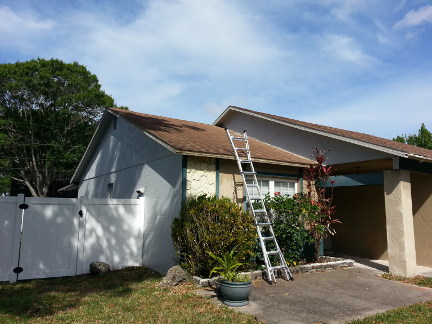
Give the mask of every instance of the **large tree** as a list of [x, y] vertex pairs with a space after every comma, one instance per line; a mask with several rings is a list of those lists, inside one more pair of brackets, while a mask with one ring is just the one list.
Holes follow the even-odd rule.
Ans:
[[404, 135], [400, 135], [392, 140], [396, 141], [416, 146], [428, 149], [432, 149], [432, 135], [430, 131], [428, 131], [424, 124], [423, 122], [417, 134]]
[[26, 185], [33, 196], [47, 196], [49, 189], [53, 182], [66, 180], [70, 178], [84, 152], [105, 107], [112, 107], [114, 103], [113, 99], [102, 91], [97, 77], [89, 72], [85, 67], [75, 62], [69, 64], [57, 59], [38, 59], [25, 62], [19, 62], [12, 64], [0, 64], [0, 177], [14, 180]]

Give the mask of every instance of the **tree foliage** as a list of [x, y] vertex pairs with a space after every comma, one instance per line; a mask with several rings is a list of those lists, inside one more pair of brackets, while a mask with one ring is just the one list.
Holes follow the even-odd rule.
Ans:
[[428, 149], [432, 149], [432, 133], [426, 128], [424, 123], [422, 123], [420, 129], [418, 130], [418, 134], [403, 135], [399, 135], [395, 138], [392, 140], [399, 142], [408, 144]]
[[55, 181], [68, 180], [71, 176], [84, 152], [105, 107], [112, 107], [114, 103], [113, 99], [102, 91], [97, 77], [89, 72], [85, 67], [77, 63], [66, 63], [57, 59], [37, 59], [29, 61], [10, 64], [0, 64], [0, 177], [12, 179], [24, 184], [28, 187], [33, 196], [47, 196], [50, 185]]

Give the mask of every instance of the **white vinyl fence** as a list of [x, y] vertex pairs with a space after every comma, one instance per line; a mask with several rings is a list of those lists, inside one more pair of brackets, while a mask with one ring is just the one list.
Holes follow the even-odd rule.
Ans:
[[117, 199], [31, 198], [20, 195], [16, 197], [0, 197], [0, 281], [8, 281], [13, 282], [26, 279], [70, 276], [89, 272], [89, 266], [92, 261], [99, 261], [106, 262], [114, 268], [142, 264], [143, 250], [144, 199]]

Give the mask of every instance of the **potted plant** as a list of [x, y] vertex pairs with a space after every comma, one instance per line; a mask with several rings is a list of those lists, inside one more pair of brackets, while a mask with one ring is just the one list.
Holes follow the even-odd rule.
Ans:
[[248, 305], [249, 301], [248, 300], [252, 286], [252, 282], [250, 277], [239, 273], [238, 268], [244, 264], [240, 262], [235, 254], [235, 247], [230, 253], [226, 252], [220, 257], [210, 252], [207, 253], [220, 264], [218, 266], [214, 267], [210, 273], [211, 276], [214, 273], [219, 274], [222, 279], [220, 282], [219, 289], [224, 299], [224, 304], [235, 307]]

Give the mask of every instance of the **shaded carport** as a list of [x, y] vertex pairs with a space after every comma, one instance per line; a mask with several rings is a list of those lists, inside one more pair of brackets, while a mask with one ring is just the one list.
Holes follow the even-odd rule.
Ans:
[[389, 260], [389, 268], [391, 273], [403, 276], [416, 276], [416, 265], [427, 266], [432, 266], [432, 188], [432, 163], [420, 160], [394, 157], [396, 158], [334, 165], [335, 175], [334, 202], [336, 206], [337, 213], [336, 217], [343, 223], [335, 225], [337, 233], [325, 246], [335, 252], [375, 259]]

